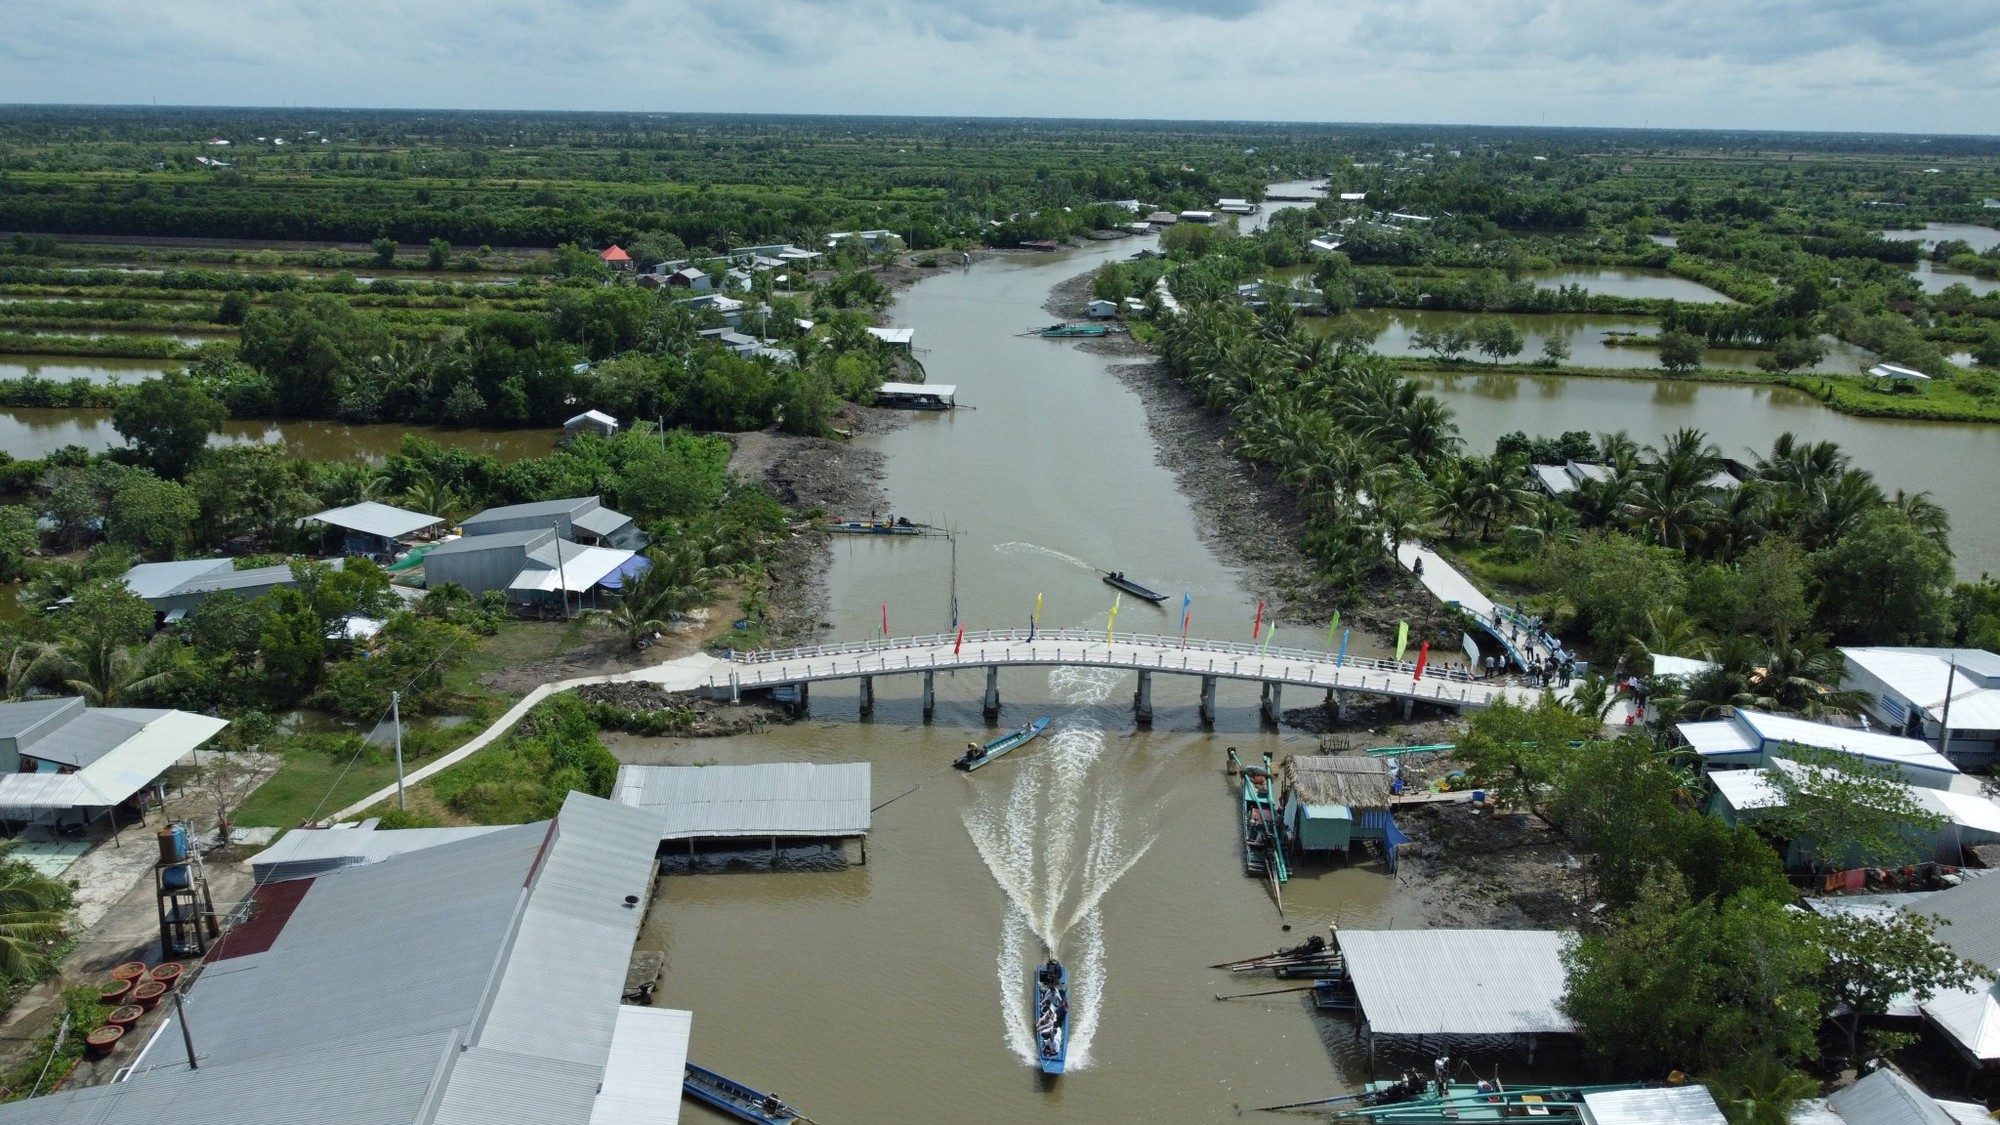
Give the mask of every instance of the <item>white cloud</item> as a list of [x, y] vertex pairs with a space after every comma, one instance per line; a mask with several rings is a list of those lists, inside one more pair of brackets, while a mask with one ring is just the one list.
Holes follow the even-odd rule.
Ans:
[[679, 110], [1580, 124], [1988, 132], [2000, 83], [2000, 25], [1963, 0], [1506, 0], [837, 0], [768, 0], [752, 5], [683, 0], [347, 0], [330, 6], [286, 0], [74, 0], [12, 11], [0, 101]]

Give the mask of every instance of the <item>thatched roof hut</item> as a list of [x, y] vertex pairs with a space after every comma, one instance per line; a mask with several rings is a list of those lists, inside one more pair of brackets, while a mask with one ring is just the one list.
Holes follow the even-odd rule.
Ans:
[[1387, 765], [1383, 760], [1363, 755], [1287, 755], [1280, 763], [1279, 770], [1285, 792], [1302, 804], [1315, 806], [1340, 805], [1356, 810], [1388, 808], [1390, 801], [1391, 784]]

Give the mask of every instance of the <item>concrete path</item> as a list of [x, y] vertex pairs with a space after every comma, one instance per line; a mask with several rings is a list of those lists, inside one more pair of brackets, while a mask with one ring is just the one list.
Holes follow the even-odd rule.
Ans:
[[1406, 542], [1396, 551], [1397, 559], [1404, 568], [1414, 572], [1416, 561], [1422, 560], [1422, 572], [1417, 579], [1443, 603], [1462, 607], [1476, 618], [1484, 632], [1492, 636], [1508, 651], [1517, 668], [1525, 668], [1528, 663], [1542, 664], [1553, 654], [1554, 650], [1538, 641], [1524, 620], [1516, 621], [1513, 607], [1500, 606], [1436, 552], [1418, 542]]

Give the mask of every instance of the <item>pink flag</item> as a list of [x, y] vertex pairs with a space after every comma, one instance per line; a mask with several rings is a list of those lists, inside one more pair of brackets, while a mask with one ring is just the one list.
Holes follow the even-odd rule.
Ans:
[[889, 631], [888, 624], [888, 620], [886, 603], [882, 603], [881, 609], [882, 613], [882, 635], [886, 637]]

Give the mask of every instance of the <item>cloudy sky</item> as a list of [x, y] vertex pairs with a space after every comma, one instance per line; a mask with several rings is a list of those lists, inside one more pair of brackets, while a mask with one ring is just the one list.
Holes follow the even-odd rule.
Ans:
[[24, 0], [10, 7], [0, 49], [0, 102], [53, 102], [1117, 117], [1810, 129], [1964, 133], [2000, 132], [2000, 26], [1992, 0], [702, 0]]

